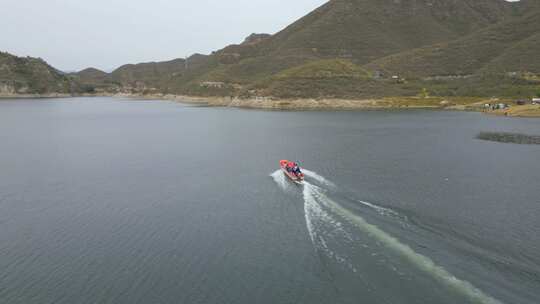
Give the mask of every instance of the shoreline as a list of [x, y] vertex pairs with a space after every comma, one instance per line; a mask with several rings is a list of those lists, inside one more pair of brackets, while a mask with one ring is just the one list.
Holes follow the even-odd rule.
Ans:
[[234, 97], [220, 97], [214, 96], [208, 97], [166, 94], [151, 94], [115, 93], [89, 94], [76, 94], [78, 95], [53, 93], [54, 94], [0, 94], [0, 99], [49, 98], [97, 97], [141, 98], [153, 100], [165, 100], [187, 104], [214, 107], [232, 107], [249, 109], [310, 111], [329, 110], [345, 111], [378, 110], [395, 110], [418, 109], [449, 111], [461, 111], [480, 112], [491, 115], [510, 117], [540, 117], [540, 105], [526, 105], [522, 106], [512, 105], [507, 109], [501, 110], [485, 110], [484, 104], [505, 102], [510, 105], [512, 100], [476, 97], [392, 97], [357, 99], [325, 98], [318, 99], [312, 98], [280, 99], [269, 97], [242, 98]]
[[215, 96], [207, 97], [165, 94], [152, 94], [148, 95], [132, 94], [114, 94], [105, 96], [132, 98], [140, 98], [160, 100], [166, 100], [188, 104], [221, 107], [228, 107], [277, 110], [358, 110], [391, 110], [414, 109], [450, 110], [471, 111], [480, 111], [480, 105], [477, 100], [485, 101], [489, 99], [483, 98], [475, 98], [476, 104], [470, 102], [458, 104], [447, 100], [448, 98], [437, 97], [424, 99], [413, 97], [396, 97], [374, 98], [359, 99], [325, 98], [318, 99], [312, 98], [278, 99], [267, 97], [248, 98], [228, 97], [217, 97]]
[[11, 99], [23, 99], [27, 98], [32, 99], [37, 99], [58, 98], [63, 98], [78, 97], [75, 95], [64, 93], [48, 93], [46, 94], [0, 94], [0, 100]]

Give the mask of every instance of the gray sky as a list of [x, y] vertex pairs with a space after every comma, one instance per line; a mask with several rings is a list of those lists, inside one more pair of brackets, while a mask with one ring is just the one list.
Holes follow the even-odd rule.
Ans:
[[2, 15], [0, 19], [0, 50], [23, 56], [41, 57], [57, 68], [63, 70], [79, 70], [90, 66], [107, 70], [118, 67], [123, 64], [174, 59], [195, 53], [209, 53], [230, 44], [240, 42], [251, 33], [275, 33], [300, 17], [326, 2], [326, 0], [116, 0], [0, 0]]

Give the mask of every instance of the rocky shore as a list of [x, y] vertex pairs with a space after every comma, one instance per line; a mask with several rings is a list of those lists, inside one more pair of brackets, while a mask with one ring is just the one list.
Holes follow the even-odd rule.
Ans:
[[474, 111], [482, 111], [485, 103], [493, 100], [482, 98], [472, 98], [454, 97], [450, 98], [434, 97], [423, 98], [417, 97], [393, 97], [362, 99], [343, 99], [331, 98], [311, 99], [307, 98], [303, 99], [277, 99], [270, 97], [240, 98], [236, 97], [200, 97], [177, 95], [163, 95], [159, 94], [149, 95], [125, 94], [116, 94], [117, 97], [143, 98], [150, 99], [169, 100], [183, 103], [210, 106], [232, 107], [245, 108], [279, 110], [382, 110], [405, 109], [430, 109], [451, 110]]
[[[540, 117], [540, 105], [512, 105], [511, 100], [505, 99], [500, 99], [476, 97], [430, 97], [426, 98], [418, 97], [393, 97], [366, 99], [304, 99], [275, 99], [268, 97], [247, 98], [227, 97], [201, 97], [174, 95], [115, 95], [118, 96], [169, 100], [184, 103], [208, 106], [235, 107], [244, 108], [278, 110], [376, 110], [421, 109], [464, 111], [470, 111], [481, 112], [492, 115], [496, 115], [512, 117]], [[500, 102], [510, 104], [507, 109], [494, 111], [486, 110], [485, 104], [496, 103]]]
[[314, 111], [319, 110], [384, 110], [423, 109], [483, 112], [487, 114], [514, 117], [540, 117], [540, 105], [527, 105], [523, 106], [511, 105], [508, 109], [491, 111], [485, 109], [485, 104], [503, 102], [511, 104], [510, 100], [474, 97], [392, 97], [365, 99], [335, 99], [331, 98], [311, 99], [277, 99], [269, 97], [242, 98], [234, 97], [202, 97], [167, 94], [145, 94], [118, 93], [114, 94], [82, 94], [78, 95], [60, 94], [0, 94], [0, 99], [5, 98], [51, 98], [74, 97], [93, 97], [100, 96], [130, 98], [138, 98], [173, 101], [182, 103], [206, 106], [247, 108], [253, 109]]
[[509, 108], [501, 110], [497, 110], [488, 112], [489, 114], [501, 116], [512, 117], [540, 117], [540, 104], [533, 105], [532, 103], [528, 105], [518, 105], [510, 106]]
[[[471, 110], [467, 106], [473, 107], [474, 106], [470, 99], [458, 101], [449, 101], [443, 98], [423, 98], [407, 97], [360, 99], [334, 99], [330, 98], [314, 99], [276, 99], [269, 97], [243, 98], [233, 97], [197, 97], [193, 96], [157, 94], [149, 95], [127, 94], [116, 94], [111, 96], [121, 97], [154, 99], [175, 101], [183, 103], [210, 106], [232, 107], [262, 109], [287, 110], [334, 110], [389, 109], [402, 109], [406, 108], [417, 109], [427, 108], [436, 109]], [[474, 99], [474, 101], [482, 100], [486, 99]], [[480, 102], [476, 107], [480, 108]]]

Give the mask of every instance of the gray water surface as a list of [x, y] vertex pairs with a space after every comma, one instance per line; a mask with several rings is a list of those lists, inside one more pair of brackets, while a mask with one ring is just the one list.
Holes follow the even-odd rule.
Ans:
[[[475, 139], [480, 132], [504, 132], [540, 135], [540, 120], [491, 117], [477, 113], [420, 111], [390, 112], [282, 112], [196, 107], [168, 102], [104, 98], [0, 101], [0, 302], [14, 304], [130, 303], [526, 303], [540, 303], [540, 146], [504, 144]], [[293, 159], [309, 170], [306, 185], [292, 185], [277, 170], [279, 159]]]

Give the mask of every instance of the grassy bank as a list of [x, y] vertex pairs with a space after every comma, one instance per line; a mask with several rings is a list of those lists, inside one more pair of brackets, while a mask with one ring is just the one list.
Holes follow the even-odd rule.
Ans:
[[534, 105], [530, 104], [532, 105], [518, 105], [510, 106], [510, 108], [502, 110], [489, 111], [488, 113], [491, 114], [503, 116], [518, 117], [540, 117], [540, 105]]

